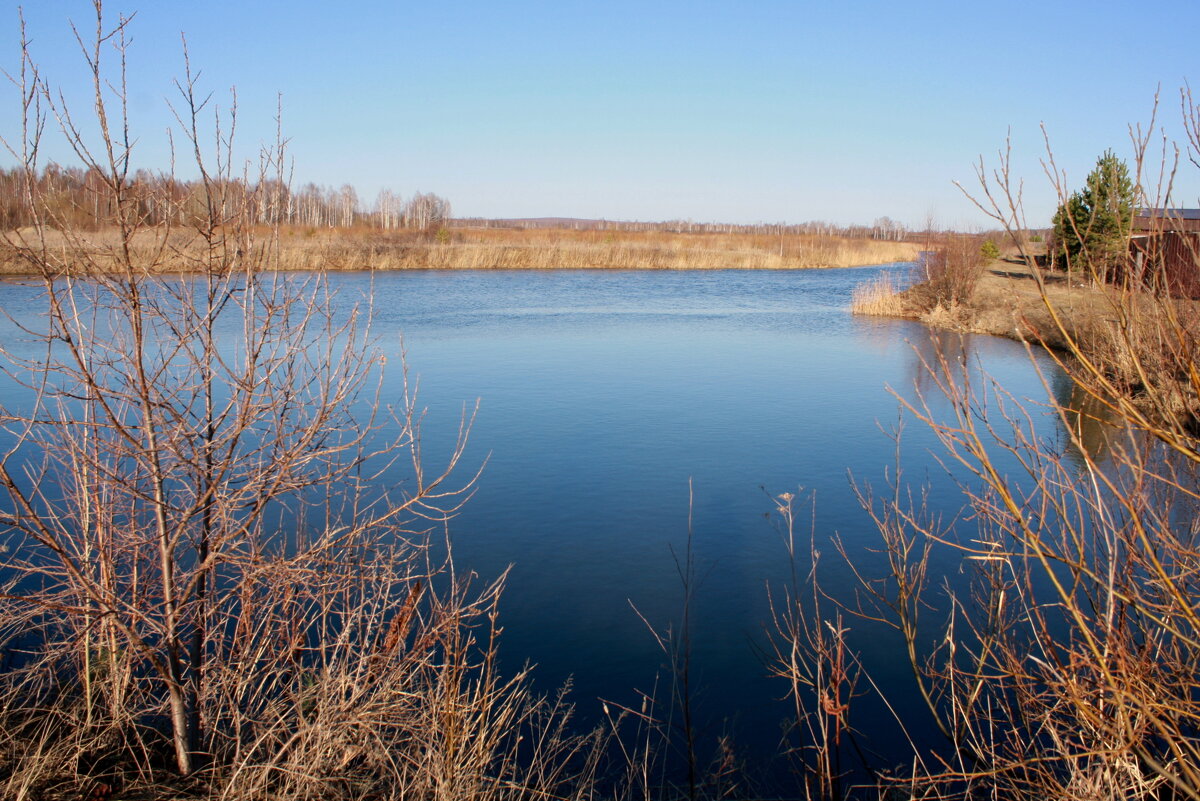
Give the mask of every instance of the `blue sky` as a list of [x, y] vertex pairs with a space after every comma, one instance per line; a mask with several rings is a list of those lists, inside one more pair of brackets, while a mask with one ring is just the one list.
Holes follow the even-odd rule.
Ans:
[[[186, 33], [193, 66], [222, 107], [237, 86], [240, 140], [247, 155], [274, 136], [276, 97], [282, 94], [284, 130], [295, 162], [294, 183], [353, 184], [368, 201], [384, 186], [402, 194], [430, 190], [450, 199], [458, 216], [560, 216], [748, 222], [868, 222], [885, 215], [917, 227], [931, 216], [944, 227], [989, 227], [952, 182], [974, 186], [974, 165], [981, 154], [991, 162], [1011, 129], [1015, 173], [1023, 177], [1030, 225], [1046, 224], [1057, 200], [1042, 171], [1044, 123], [1061, 169], [1078, 185], [1105, 147], [1130, 156], [1128, 124], [1148, 120], [1156, 89], [1162, 88], [1161, 116], [1171, 137], [1180, 138], [1179, 89], [1193, 72], [1196, 0], [1165, 0], [1142, 9], [1105, 0], [978, 3], [967, 0], [706, 3], [605, 1], [421, 3], [373, 0], [261, 2], [216, 0], [107, 0], [107, 13], [136, 11], [130, 52], [131, 102], [139, 165], [159, 169], [168, 166], [165, 101], [182, 69], [180, 33]], [[81, 62], [66, 20], [94, 28], [91, 4], [80, 0], [28, 0], [23, 4], [36, 58], [47, 78], [83, 110]], [[17, 2], [0, 0], [0, 66], [18, 67]], [[1176, 204], [1198, 206], [1197, 183], [1185, 168]], [[12, 111], [0, 117], [5, 136], [15, 134], [16, 96], [10, 89], [0, 99]], [[69, 160], [57, 145], [48, 154]]]

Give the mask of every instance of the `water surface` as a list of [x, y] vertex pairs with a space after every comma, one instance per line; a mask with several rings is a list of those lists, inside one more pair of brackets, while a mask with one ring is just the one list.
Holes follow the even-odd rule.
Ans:
[[[331, 277], [344, 311], [357, 302], [370, 302], [375, 336], [388, 359], [383, 397], [400, 396], [402, 352], [419, 387], [426, 457], [432, 470], [449, 455], [464, 409], [479, 408], [460, 473], [464, 478], [486, 461], [474, 495], [450, 527], [458, 565], [489, 582], [510, 571], [501, 606], [503, 664], [511, 672], [530, 662], [539, 686], [550, 691], [570, 680], [582, 720], [597, 720], [602, 699], [633, 705], [641, 692], [656, 692], [665, 703], [666, 658], [651, 630], [681, 626], [684, 591], [678, 569], [690, 546], [695, 565], [691, 614], [692, 674], [702, 757], [725, 732], [751, 762], [779, 751], [786, 686], [767, 674], [768, 585], [779, 589], [795, 573], [806, 587], [809, 541], [819, 552], [822, 584], [848, 601], [854, 578], [831, 544], [836, 536], [857, 568], [870, 575], [880, 571], [879, 536], [855, 496], [852, 481], [882, 486], [902, 463], [906, 484], [929, 483], [933, 508], [951, 518], [962, 506], [961, 494], [937, 458], [941, 450], [929, 429], [901, 413], [900, 399], [927, 399], [935, 416], [949, 411], [924, 364], [941, 352], [970, 363], [976, 382], [985, 371], [1017, 398], [1045, 399], [1047, 392], [1024, 347], [1002, 339], [947, 335], [913, 322], [855, 317], [848, 310], [853, 286], [895, 266], [818, 271], [562, 272], [417, 272], [341, 274]], [[851, 639], [902, 714], [919, 713], [896, 637], [858, 621], [849, 621]], [[789, 565], [775, 506], [779, 493], [797, 493], [803, 559]], [[16, 313], [37, 294], [33, 288], [0, 285], [0, 306]], [[11, 349], [22, 349], [20, 332], [7, 322], [0, 334]], [[1033, 409], [1036, 425], [1053, 437], [1056, 420]], [[894, 434], [906, 419], [899, 447]]]
[[[821, 573], [826, 586], [846, 590], [852, 577], [829, 543], [835, 535], [864, 570], [877, 569], [879, 537], [857, 500], [850, 480], [881, 485], [895, 471], [901, 398], [927, 397], [935, 414], [948, 411], [923, 364], [941, 349], [983, 369], [1017, 398], [1045, 399], [1046, 391], [1023, 346], [1006, 340], [936, 333], [915, 322], [855, 317], [848, 310], [852, 288], [888, 267], [814, 271], [596, 272], [439, 272], [345, 276], [343, 292], [373, 294], [376, 332], [397, 355], [401, 333], [412, 372], [419, 375], [429, 441], [445, 449], [463, 408], [480, 404], [465, 464], [487, 463], [475, 496], [451, 526], [459, 562], [489, 580], [512, 568], [502, 604], [503, 652], [511, 669], [528, 660], [545, 688], [571, 679], [585, 718], [603, 697], [628, 702], [652, 688], [665, 657], [646, 625], [679, 627], [683, 592], [676, 564], [691, 540], [697, 571], [692, 612], [693, 674], [707, 738], [726, 730], [754, 754], [774, 749], [787, 707], [777, 701], [786, 688], [766, 675], [767, 584], [785, 582], [790, 574], [773, 497], [788, 491], [800, 495], [804, 551], [811, 537], [822, 553]], [[900, 443], [906, 484], [929, 482], [933, 506], [950, 517], [958, 512], [962, 498], [936, 457], [940, 449], [928, 429], [908, 418]], [[904, 675], [897, 641], [853, 623], [864, 632], [858, 643], [882, 674]], [[911, 690], [897, 690], [894, 702], [903, 711], [913, 703]], [[1053, 418], [1038, 421], [1053, 436]]]

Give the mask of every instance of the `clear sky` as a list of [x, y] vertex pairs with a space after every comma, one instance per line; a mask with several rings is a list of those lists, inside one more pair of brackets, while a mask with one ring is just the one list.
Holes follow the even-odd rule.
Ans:
[[[181, 31], [204, 86], [223, 106], [236, 85], [241, 139], [247, 153], [274, 136], [276, 96], [283, 95], [283, 124], [295, 162], [294, 183], [353, 184], [368, 202], [384, 186], [401, 194], [430, 190], [451, 200], [456, 216], [558, 216], [748, 222], [868, 222], [885, 215], [917, 227], [931, 216], [945, 227], [989, 227], [952, 182], [974, 186], [974, 165], [981, 154], [991, 161], [1011, 129], [1016, 171], [1024, 180], [1030, 225], [1046, 225], [1057, 200], [1042, 171], [1044, 123], [1061, 169], [1078, 185], [1105, 147], [1130, 156], [1128, 124], [1148, 120], [1157, 88], [1162, 92], [1160, 115], [1172, 136], [1181, 137], [1179, 90], [1193, 73], [1200, 6], [1195, 0], [1164, 0], [1144, 6], [1100, 0], [999, 0], [660, 2], [649, 0], [410, 2], [406, 0], [107, 0], [106, 13], [137, 11], [129, 59], [138, 166], [167, 167], [165, 100], [182, 70]], [[35, 55], [47, 78], [78, 104], [82, 72], [67, 20], [94, 29], [91, 3], [83, 0], [0, 0], [0, 64], [11, 71], [19, 65], [17, 7], [23, 4]], [[18, 116], [15, 92], [6, 92], [0, 126], [11, 137]], [[1198, 206], [1197, 181], [1188, 175], [1175, 199], [1177, 205]]]

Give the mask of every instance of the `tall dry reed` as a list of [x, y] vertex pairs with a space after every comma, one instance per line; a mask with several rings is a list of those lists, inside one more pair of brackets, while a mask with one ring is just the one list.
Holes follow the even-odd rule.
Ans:
[[[445, 269], [480, 270], [606, 269], [615, 270], [664, 269], [687, 270], [738, 269], [796, 269], [855, 266], [913, 260], [918, 250], [913, 244], [836, 237], [788, 236], [783, 244], [760, 236], [703, 234], [673, 235], [656, 232], [619, 232], [602, 236], [598, 232], [565, 230], [446, 229], [445, 241], [423, 233], [385, 235], [370, 229], [298, 229], [282, 229], [269, 268], [294, 271]], [[198, 255], [186, 249], [197, 245], [179, 231], [154, 235], [144, 229], [130, 242], [136, 248], [153, 251], [164, 237], [170, 246], [165, 257], [153, 260], [162, 271], [185, 272]], [[94, 252], [99, 260], [119, 238], [113, 229], [90, 232], [72, 232], [77, 244]], [[19, 251], [0, 246], [0, 273], [18, 275], [36, 274], [35, 266], [22, 259]], [[52, 228], [45, 232], [48, 245], [64, 245], [65, 234]], [[21, 231], [16, 236], [28, 236], [31, 231]]]
[[893, 275], [886, 273], [882, 273], [869, 281], [856, 285], [852, 293], [851, 312], [855, 314], [880, 316], [901, 317], [908, 315], [908, 306], [901, 294], [901, 290]]

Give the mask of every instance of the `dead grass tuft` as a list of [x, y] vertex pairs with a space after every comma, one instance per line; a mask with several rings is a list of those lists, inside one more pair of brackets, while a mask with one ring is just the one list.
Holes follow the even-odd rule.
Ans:
[[884, 272], [873, 279], [855, 287], [852, 295], [851, 310], [852, 314], [898, 317], [908, 316], [908, 306], [893, 276]]

